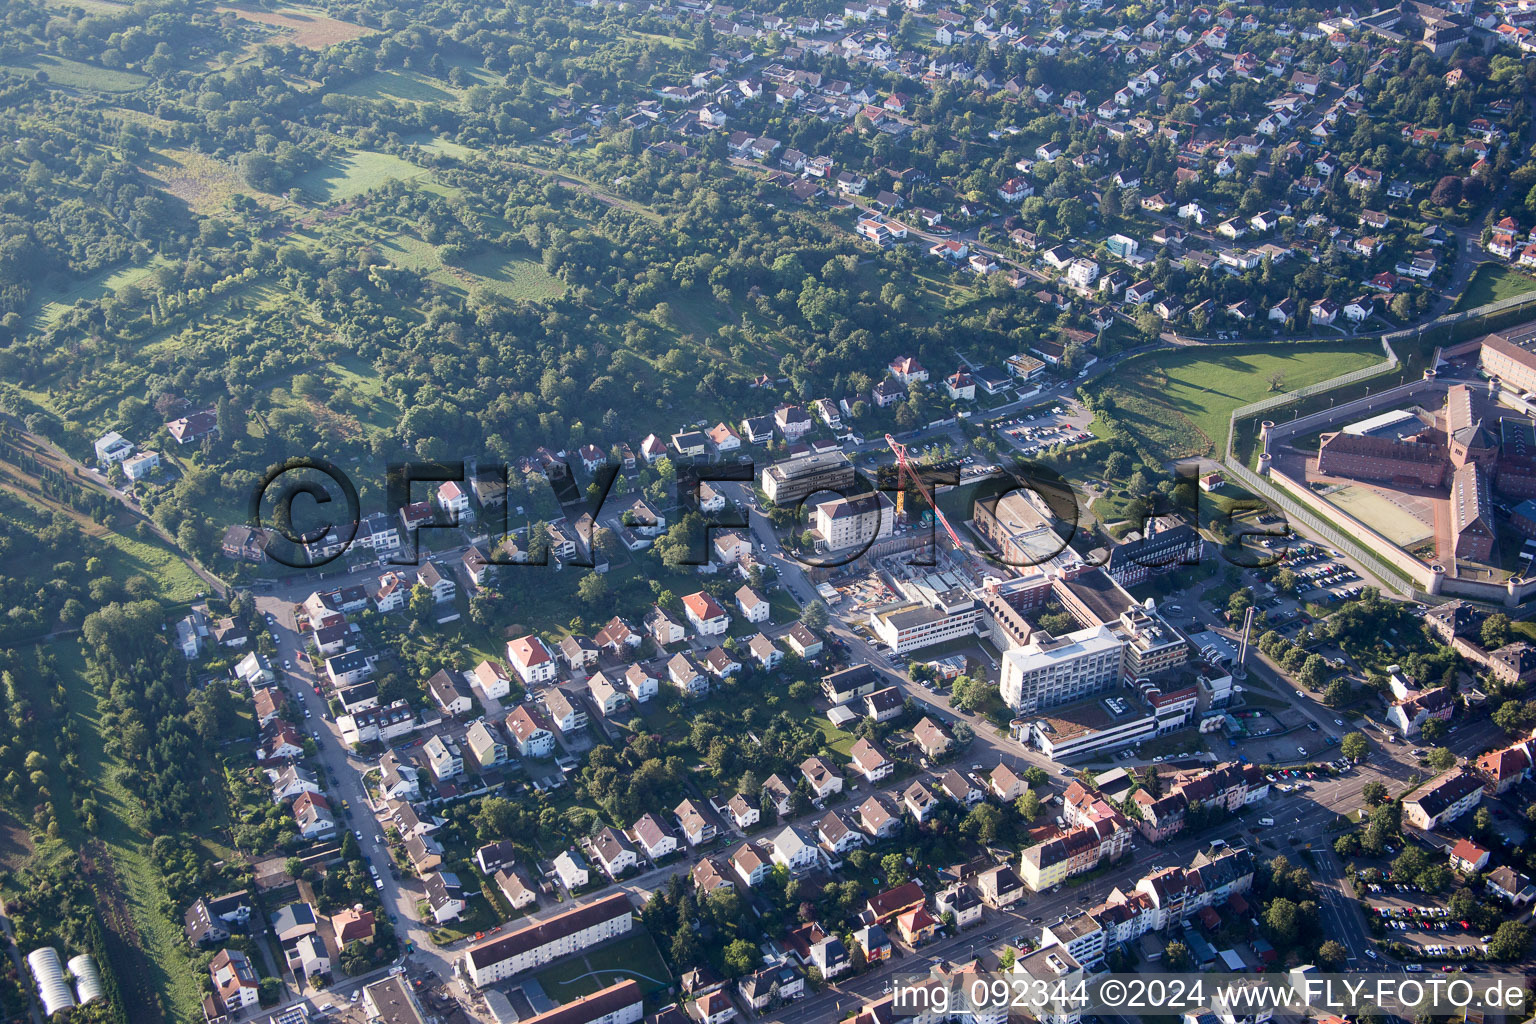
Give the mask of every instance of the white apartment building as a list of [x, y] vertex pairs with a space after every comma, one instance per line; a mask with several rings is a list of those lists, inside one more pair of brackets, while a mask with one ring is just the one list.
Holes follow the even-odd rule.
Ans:
[[524, 926], [473, 946], [464, 953], [461, 972], [479, 989], [629, 932], [633, 924], [633, 907], [626, 893], [616, 892], [603, 898], [576, 906], [562, 913]]
[[891, 535], [894, 530], [894, 505], [884, 493], [873, 492], [848, 498], [838, 498], [817, 504], [814, 511], [814, 527], [828, 550], [838, 550], [857, 545], [864, 546]]
[[1057, 637], [1038, 631], [1025, 646], [1004, 652], [999, 691], [1005, 703], [1016, 712], [1028, 712], [1069, 702], [1114, 688], [1121, 679], [1124, 643], [1108, 626], [1101, 625]]

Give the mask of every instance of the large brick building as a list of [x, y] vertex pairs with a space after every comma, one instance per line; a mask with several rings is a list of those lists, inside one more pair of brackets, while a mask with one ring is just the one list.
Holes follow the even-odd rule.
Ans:
[[1439, 445], [1391, 438], [1352, 434], [1340, 431], [1322, 434], [1317, 466], [1319, 473], [1346, 478], [1410, 484], [1423, 487], [1444, 486], [1450, 466], [1445, 449]]
[[1503, 386], [1518, 393], [1536, 391], [1536, 353], [1530, 349], [1536, 345], [1536, 320], [1503, 331], [1490, 334], [1481, 339], [1479, 363], [1485, 373], [1500, 380]]
[[1454, 553], [1457, 558], [1486, 563], [1492, 554], [1495, 540], [1495, 530], [1488, 472], [1478, 463], [1470, 462], [1455, 470], [1451, 492], [1451, 516], [1454, 539]]

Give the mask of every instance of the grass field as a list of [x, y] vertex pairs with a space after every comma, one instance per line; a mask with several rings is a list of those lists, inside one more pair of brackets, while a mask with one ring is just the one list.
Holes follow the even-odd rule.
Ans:
[[1288, 391], [1383, 361], [1379, 347], [1365, 341], [1318, 345], [1265, 345], [1189, 349], [1173, 352], [1161, 352], [1129, 361], [1101, 387], [1116, 403], [1115, 419], [1166, 459], [1217, 453], [1225, 438], [1232, 409], [1276, 393], [1269, 380], [1274, 373], [1282, 374], [1281, 390]]
[[148, 80], [145, 76], [132, 72], [116, 70], [84, 62], [43, 54], [20, 57], [0, 65], [0, 69], [29, 77], [44, 73], [50, 83], [63, 87], [96, 92], [119, 93], [133, 91], [147, 84]]
[[1484, 263], [1478, 267], [1462, 296], [1455, 305], [1454, 310], [1469, 309], [1531, 291], [1536, 291], [1536, 280], [1510, 267], [1492, 263]]
[[220, 12], [231, 12], [241, 19], [256, 22], [274, 29], [284, 40], [302, 48], [322, 50], [334, 44], [372, 34], [375, 30], [329, 17], [319, 10], [296, 7], [287, 7], [277, 11], [248, 9], [238, 6], [219, 6], [214, 9]]
[[431, 137], [424, 139], [414, 140], [413, 144], [428, 152], [460, 160], [467, 161], [479, 155], [479, 151], [444, 138]]
[[1326, 495], [1326, 499], [1360, 521], [1366, 523], [1400, 547], [1410, 548], [1433, 537], [1433, 527], [1371, 488], [1357, 485], [1347, 485]]
[[168, 194], [184, 202], [194, 213], [211, 214], [223, 211], [236, 196], [243, 196], [263, 206], [276, 206], [281, 200], [248, 187], [232, 165], [191, 150], [166, 148], [154, 152], [153, 158], [140, 166], [146, 176], [158, 182]]
[[376, 71], [348, 84], [337, 91], [346, 95], [363, 99], [418, 103], [458, 104], [460, 96], [447, 85], [426, 76], [408, 72]]
[[108, 530], [102, 537], [113, 548], [113, 554], [108, 558], [109, 572], [114, 578], [123, 579], [136, 574], [144, 575], [155, 582], [155, 594], [160, 601], [175, 604], [190, 604], [197, 594], [206, 590], [206, 584], [175, 554], [169, 550], [158, 540], [145, 541]]
[[435, 247], [413, 236], [402, 234], [380, 245], [381, 252], [393, 263], [421, 274], [443, 285], [464, 292], [479, 286], [511, 300], [534, 301], [558, 297], [564, 290], [564, 284], [546, 271], [541, 263], [526, 257], [495, 251], [480, 253], [459, 264], [450, 265], [441, 260]]
[[149, 276], [164, 259], [158, 256], [147, 264], [112, 268], [64, 287], [39, 289], [36, 300], [38, 304], [31, 326], [33, 330], [41, 330], [51, 326], [79, 300], [91, 302], [105, 297], [128, 285], [140, 282]]
[[643, 991], [650, 992], [671, 984], [671, 976], [651, 936], [645, 932], [640, 932], [580, 956], [571, 958], [534, 976], [550, 997], [562, 1003], [587, 995], [626, 979], [633, 979], [641, 985]]
[[[169, 898], [149, 851], [150, 841], [134, 824], [140, 802], [123, 779], [124, 767], [118, 759], [105, 753], [106, 739], [95, 693], [84, 677], [85, 660], [76, 640], [62, 639], [48, 645], [56, 656], [66, 692], [67, 709], [80, 731], [78, 750], [83, 776], [95, 784], [100, 807], [96, 837], [110, 850], [116, 871], [118, 894], [139, 934], [140, 950], [135, 964], [118, 964], [118, 973], [129, 1005], [144, 1005], [133, 998], [147, 986], [159, 995], [170, 1020], [191, 1022], [201, 1019], [201, 987], [178, 930], [159, 909]], [[88, 837], [78, 834], [67, 837], [77, 849]]]
[[321, 202], [328, 203], [352, 198], [379, 187], [391, 180], [413, 181], [427, 176], [430, 172], [395, 156], [364, 150], [360, 150], [332, 160], [299, 178], [299, 186], [309, 195]]

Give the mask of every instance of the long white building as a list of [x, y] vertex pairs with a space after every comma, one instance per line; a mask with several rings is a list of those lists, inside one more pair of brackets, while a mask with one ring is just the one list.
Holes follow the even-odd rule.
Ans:
[[909, 599], [881, 606], [870, 611], [869, 623], [874, 633], [898, 655], [953, 640], [976, 635], [983, 618], [983, 608], [976, 596], [963, 586], [955, 585], [946, 574], [934, 574], [921, 581], [907, 581], [899, 584]]
[[600, 899], [576, 906], [558, 915], [536, 922], [473, 946], [464, 953], [462, 972], [478, 989], [630, 932], [633, 922], [633, 907], [626, 893], [616, 892]]

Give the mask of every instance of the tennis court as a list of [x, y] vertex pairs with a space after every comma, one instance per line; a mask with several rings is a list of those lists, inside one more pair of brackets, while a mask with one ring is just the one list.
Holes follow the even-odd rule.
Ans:
[[1433, 538], [1433, 507], [1430, 499], [1407, 495], [1387, 495], [1363, 485], [1348, 484], [1326, 494], [1327, 500], [1384, 536], [1399, 547], [1411, 548]]

